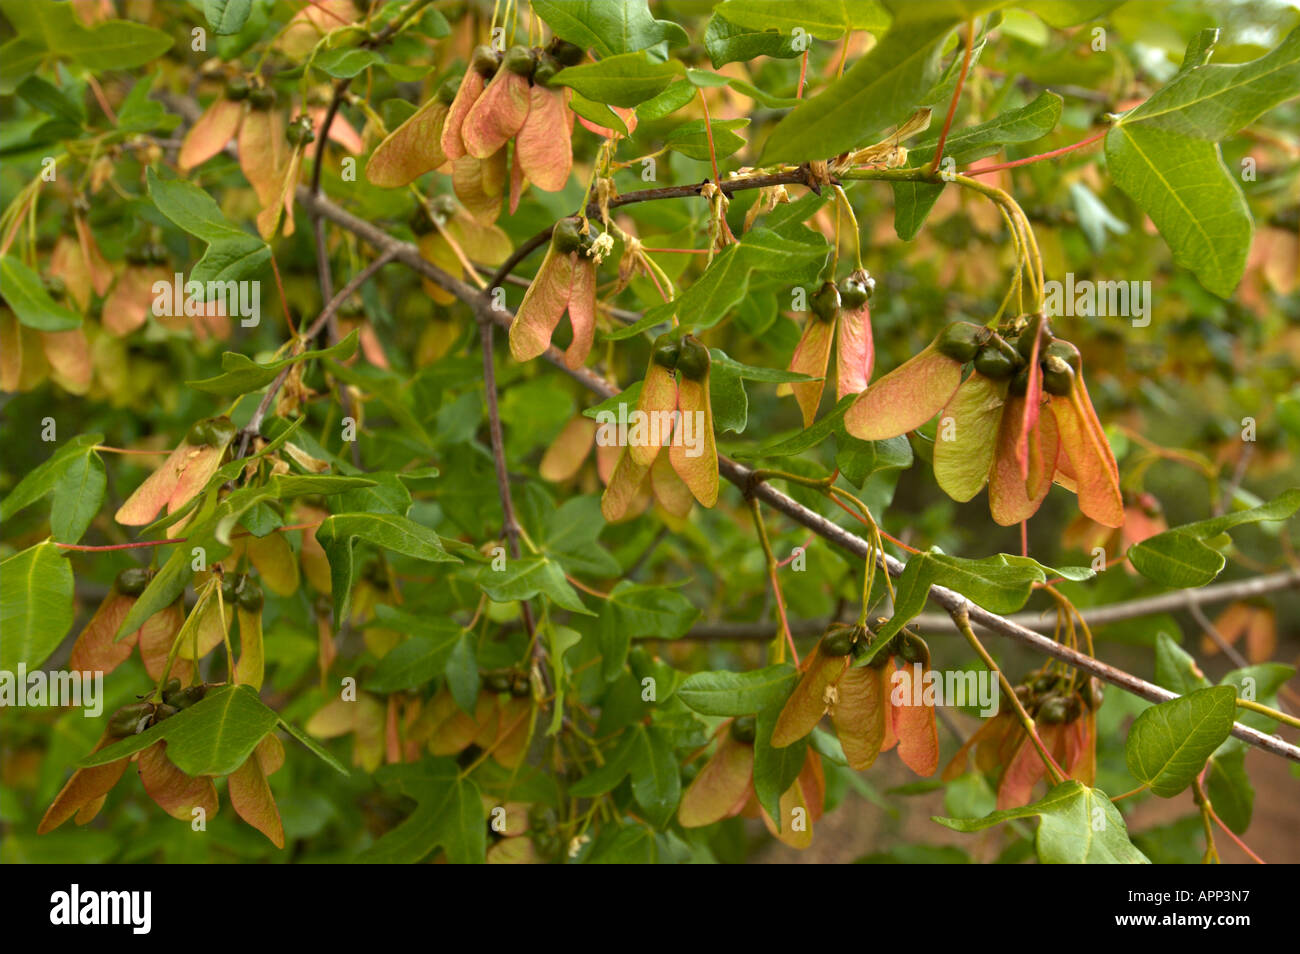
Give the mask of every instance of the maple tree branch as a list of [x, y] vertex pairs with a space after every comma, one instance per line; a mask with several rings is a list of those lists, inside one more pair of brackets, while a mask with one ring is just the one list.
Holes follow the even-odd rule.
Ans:
[[[1155, 704], [1177, 698], [1175, 693], [1063, 645], [1024, 626], [974, 605], [965, 596], [940, 585], [933, 585], [928, 598], [946, 611], [955, 612], [965, 608], [972, 623], [1080, 669]], [[309, 210], [333, 221], [381, 251], [391, 251], [395, 258], [447, 290], [473, 309], [475, 316], [508, 328], [514, 314], [507, 309], [495, 309], [489, 297], [423, 259], [415, 245], [402, 241], [304, 187], [298, 187], [297, 198]], [[832, 543], [862, 559], [878, 558], [892, 577], [901, 575], [904, 565], [887, 554], [877, 554], [868, 541], [802, 505], [766, 482], [757, 479], [750, 468], [719, 454], [719, 474], [728, 481]], [[553, 365], [603, 398], [614, 397], [621, 389], [588, 368], [568, 369], [559, 350], [550, 345], [542, 356]], [[1300, 747], [1238, 723], [1232, 729], [1233, 736], [1279, 756], [1300, 763]], [[699, 187], [692, 187], [685, 195], [696, 194]]]
[[[1232, 601], [1286, 589], [1300, 588], [1300, 567], [1248, 579], [1213, 584], [1198, 588], [1179, 590], [1150, 597], [1132, 600], [1101, 607], [1081, 609], [1082, 617], [1090, 628], [1161, 613], [1188, 610], [1204, 604]], [[1041, 613], [1028, 612], [1016, 614], [1003, 618], [1030, 629], [1055, 630], [1055, 618], [1044, 619]], [[917, 618], [917, 625], [924, 629], [948, 628], [950, 624], [946, 616], [935, 614], [924, 614]]]
[[[768, 174], [727, 178], [717, 184], [720, 191], [729, 198], [736, 192], [780, 185], [804, 185], [814, 189], [820, 188], [806, 164], [789, 171]], [[706, 180], [697, 184], [660, 187], [639, 190], [610, 198], [606, 207], [612, 209], [648, 201], [699, 196], [701, 191], [711, 180]], [[550, 226], [520, 244], [497, 270], [489, 282], [490, 287], [499, 286], [513, 270], [535, 250], [550, 240], [554, 226]], [[599, 215], [601, 205], [594, 199], [586, 207], [587, 216]], [[909, 178], [913, 176], [863, 176], [857, 178]], [[920, 170], [908, 170], [908, 172], [920, 176]]]

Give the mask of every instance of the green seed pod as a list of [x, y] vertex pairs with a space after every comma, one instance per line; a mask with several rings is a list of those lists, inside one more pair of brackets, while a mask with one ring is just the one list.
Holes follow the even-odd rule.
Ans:
[[126, 253], [126, 260], [129, 265], [136, 265], [140, 266], [150, 264], [150, 259], [149, 250], [147, 245], [141, 245], [128, 249]]
[[1038, 722], [1050, 725], [1063, 723], [1067, 721], [1068, 715], [1068, 705], [1066, 699], [1061, 696], [1053, 694], [1048, 696], [1043, 700], [1036, 717]]
[[710, 356], [707, 348], [690, 334], [681, 339], [677, 368], [685, 378], [694, 381], [699, 381], [707, 378], [710, 366]]
[[237, 598], [239, 606], [246, 611], [255, 613], [262, 609], [264, 601], [264, 595], [262, 589], [258, 583], [250, 577], [245, 576], [241, 585], [237, 590]]
[[1040, 694], [1049, 692], [1057, 686], [1060, 680], [1059, 676], [1052, 674], [1045, 674], [1037, 678], [1032, 684], [1033, 691]]
[[239, 588], [242, 584], [243, 576], [233, 574], [224, 578], [221, 585], [221, 591], [223, 602], [228, 605], [237, 602]]
[[473, 52], [470, 66], [486, 79], [490, 79], [496, 72], [500, 64], [500, 56], [492, 47], [485, 45], [479, 45]]
[[1100, 709], [1104, 701], [1104, 685], [1093, 676], [1080, 692], [1086, 706], [1093, 711]]
[[141, 567], [134, 567], [122, 570], [117, 575], [114, 582], [115, 589], [120, 593], [128, 596], [137, 597], [143, 593], [152, 577], [151, 571]]
[[486, 688], [493, 692], [501, 693], [510, 691], [511, 687], [511, 679], [509, 675], [504, 673], [491, 673], [483, 675], [483, 683]]
[[166, 703], [179, 711], [186, 709], [203, 699], [206, 693], [206, 686], [200, 684], [182, 689], [164, 698]]
[[568, 217], [559, 221], [554, 228], [551, 241], [554, 249], [558, 253], [567, 255], [579, 250], [582, 244], [581, 220], [576, 217]]
[[506, 53], [503, 60], [503, 65], [513, 73], [530, 78], [536, 65], [532, 49], [522, 45], [517, 45], [510, 48]]
[[226, 82], [225, 94], [227, 99], [234, 101], [241, 101], [249, 98], [252, 88], [247, 78], [241, 75], [237, 75], [229, 78]]
[[576, 66], [585, 58], [585, 51], [582, 47], [554, 36], [548, 46], [548, 50], [562, 66]]
[[1054, 339], [1044, 352], [1045, 358], [1058, 357], [1064, 360], [1077, 376], [1081, 369], [1081, 355], [1077, 348], [1071, 343], [1062, 339]]
[[439, 101], [446, 105], [450, 106], [454, 100], [461, 81], [461, 77], [451, 77], [439, 86], [436, 94]]
[[518, 698], [525, 698], [531, 695], [531, 686], [529, 678], [526, 673], [515, 673], [512, 678], [510, 689], [511, 695]]
[[1010, 380], [1017, 371], [1019, 359], [1016, 351], [1001, 338], [996, 336], [977, 351], [974, 361], [975, 371], [992, 380]]
[[152, 242], [145, 246], [145, 252], [148, 258], [149, 264], [163, 264], [167, 262], [169, 258], [168, 252], [165, 246], [157, 242]]
[[680, 355], [680, 339], [670, 333], [665, 333], [657, 338], [653, 346], [653, 362], [658, 365], [671, 371], [676, 369]]
[[1042, 338], [1039, 348], [1040, 357], [1044, 354], [1046, 349], [1054, 339], [1050, 328], [1044, 315], [1039, 313], [1030, 317], [1029, 322], [1017, 338], [1016, 347], [1019, 354], [1024, 361], [1030, 360], [1034, 341], [1040, 334]]
[[180, 710], [177, 707], [164, 703], [155, 707], [153, 717], [152, 724], [156, 724], [173, 716]]
[[214, 447], [222, 447], [228, 445], [238, 433], [238, 429], [229, 418], [222, 416], [209, 419], [208, 423], [210, 427], [210, 438], [207, 443]]
[[550, 88], [552, 79], [564, 68], [553, 55], [547, 52], [543, 52], [538, 55], [537, 64], [532, 77], [535, 84]]
[[834, 321], [841, 312], [841, 299], [839, 290], [833, 282], [826, 281], [812, 297], [811, 308], [812, 314], [825, 323]]
[[1050, 394], [1060, 396], [1069, 395], [1073, 390], [1075, 374], [1066, 360], [1056, 355], [1049, 355], [1041, 364], [1043, 375], [1043, 389]]
[[854, 311], [859, 309], [868, 302], [874, 289], [874, 281], [863, 272], [857, 272], [841, 280], [838, 287], [841, 307], [845, 310]]
[[819, 646], [820, 655], [840, 657], [847, 655], [852, 651], [853, 637], [852, 628], [844, 624], [832, 624], [821, 639]]
[[201, 420], [193, 424], [189, 430], [186, 437], [186, 443], [196, 447], [211, 444], [211, 425], [209, 420]]
[[269, 87], [262, 86], [258, 86], [251, 89], [248, 94], [248, 100], [250, 107], [256, 110], [261, 111], [269, 110], [275, 103], [276, 97], [275, 91]]
[[585, 226], [580, 224], [579, 229], [579, 250], [585, 255], [589, 254], [594, 245], [597, 233], [588, 221]]
[[754, 716], [742, 716], [737, 718], [731, 723], [730, 730], [731, 737], [735, 740], [742, 743], [753, 743], [756, 735], [756, 720]]
[[974, 359], [983, 342], [988, 336], [987, 329], [969, 322], [954, 322], [945, 327], [936, 340], [937, 350], [951, 359], [964, 364]]
[[1021, 684], [1014, 687], [1014, 692], [1017, 699], [1024, 705], [1028, 705], [1032, 700], [1034, 696], [1034, 691], [1030, 685]]
[[142, 723], [153, 712], [153, 707], [148, 703], [142, 702], [124, 706], [113, 713], [108, 724], [108, 733], [115, 738], [122, 738], [135, 734], [142, 729]]
[[293, 146], [304, 146], [312, 142], [315, 138], [310, 117], [304, 114], [293, 119], [286, 128], [286, 139]]
[[899, 635], [903, 637], [896, 653], [906, 662], [910, 664], [921, 663], [925, 668], [929, 668], [930, 656], [928, 645], [921, 637], [913, 633], [905, 631]]

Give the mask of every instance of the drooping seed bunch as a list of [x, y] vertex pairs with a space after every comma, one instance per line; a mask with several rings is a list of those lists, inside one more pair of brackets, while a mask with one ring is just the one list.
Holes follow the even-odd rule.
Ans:
[[[636, 407], [646, 421], [665, 421], [677, 411], [675, 428], [647, 427], [644, 441], [629, 442], [623, 449], [601, 500], [602, 513], [611, 523], [625, 516], [648, 480], [656, 498], [668, 512], [681, 517], [690, 509], [692, 497], [706, 507], [713, 507], [718, 498], [719, 480], [709, 385], [710, 358], [708, 349], [690, 334], [679, 338], [668, 332], [656, 339]], [[692, 435], [699, 438], [698, 455], [676, 429], [689, 428]], [[669, 445], [667, 456], [660, 453], [665, 443]]]
[[[71, 818], [79, 825], [85, 825], [94, 819], [130, 764], [135, 763], [145, 793], [171, 816], [190, 823], [201, 808], [205, 819], [218, 813], [219, 803], [214, 777], [187, 775], [167, 758], [167, 740], [156, 741], [139, 751], [105, 763], [77, 769], [52, 802], [36, 830], [41, 834], [54, 830]], [[284, 847], [284, 833], [280, 815], [266, 778], [280, 769], [284, 761], [284, 747], [273, 732], [263, 737], [241, 766], [227, 776], [227, 792], [231, 805], [240, 818], [266, 835], [278, 847]], [[122, 707], [109, 718], [108, 725], [94, 752], [155, 727], [183, 710], [202, 702], [214, 686], [198, 683], [184, 687], [180, 678], [171, 678], [161, 688], [158, 696]]]
[[115, 519], [118, 523], [129, 526], [149, 524], [165, 506], [168, 514], [175, 512], [203, 490], [230, 450], [232, 442], [238, 431], [227, 417], [217, 417], [197, 422], [192, 426], [185, 439], [158, 469], [138, 487], [116, 512]]
[[[1096, 732], [1095, 713], [1103, 701], [1103, 685], [1094, 677], [1068, 677], [1048, 672], [1014, 687], [1017, 697], [1035, 723], [1035, 730], [1046, 749], [1067, 774], [1089, 786], [1094, 785], [1096, 772]], [[1023, 806], [1031, 802], [1033, 787], [1047, 775], [1044, 761], [1013, 710], [1005, 705], [999, 714], [989, 719], [969, 738], [944, 769], [943, 778], [948, 782], [967, 772], [972, 753], [977, 771], [996, 776], [997, 806], [998, 810]]]
[[804, 331], [791, 359], [789, 370], [821, 379], [816, 381], [795, 383], [789, 386], [801, 409], [805, 427], [811, 426], [821, 399], [830, 357], [832, 338], [836, 339], [837, 399], [866, 390], [874, 365], [874, 345], [870, 321], [869, 300], [874, 289], [874, 281], [865, 270], [859, 269], [837, 283], [826, 281], [814, 295]]
[[[937, 770], [939, 748], [932, 695], [918, 690], [914, 680], [924, 681], [930, 660], [929, 649], [922, 638], [905, 630], [871, 653], [874, 638], [865, 626], [832, 623], [815, 649], [802, 662], [803, 674], [779, 716], [770, 743], [777, 748], [787, 747], [812, 732], [823, 715], [829, 715], [850, 767], [861, 770], [872, 765], [880, 752], [897, 747], [901, 761], [919, 775], [930, 776]], [[894, 657], [900, 657], [906, 665], [896, 669]]]
[[592, 345], [595, 331], [596, 263], [592, 256], [596, 239], [588, 224], [578, 216], [561, 219], [555, 227], [547, 252], [512, 321], [509, 334], [511, 353], [517, 361], [528, 361], [542, 354], [549, 345], [556, 326], [567, 310], [572, 330], [572, 341], [565, 353], [565, 364], [574, 370], [584, 363]]
[[997, 331], [966, 322], [950, 323], [924, 350], [870, 386], [847, 412], [844, 423], [849, 433], [864, 440], [881, 440], [914, 430], [942, 411], [934, 448], [934, 466], [939, 486], [957, 501], [971, 500], [987, 482], [991, 515], [1000, 525], [1015, 525], [1036, 513], [1053, 481], [1076, 493], [1082, 513], [1106, 527], [1120, 527], [1125, 519], [1117, 465], [1086, 388], [1079, 350], [1066, 340], [1055, 338], [1042, 314], [1017, 318]]
[[[571, 139], [574, 116], [568, 105], [572, 90], [552, 84], [562, 67], [580, 62], [585, 53], [578, 47], [555, 37], [545, 48], [513, 47], [501, 54], [489, 46], [477, 46], [462, 79], [445, 83], [433, 97], [381, 142], [367, 163], [366, 176], [372, 184], [387, 188], [403, 187], [424, 173], [451, 164], [454, 191], [471, 212], [489, 224], [500, 214], [509, 163], [510, 210], [513, 214], [528, 183], [550, 192], [562, 190], [572, 169]], [[506, 144], [514, 142], [512, 163]]]

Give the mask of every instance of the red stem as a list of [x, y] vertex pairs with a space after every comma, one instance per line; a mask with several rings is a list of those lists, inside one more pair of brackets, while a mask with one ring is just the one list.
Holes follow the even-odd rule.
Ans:
[[800, 74], [796, 98], [801, 99], [804, 91], [809, 54], [809, 50], [805, 49], [802, 56]]
[[1090, 145], [1100, 140], [1106, 136], [1109, 130], [1105, 130], [1086, 139], [1062, 148], [1045, 153], [1017, 160], [972, 170], [967, 170], [962, 173], [969, 178], [1024, 165], [1043, 160], [1053, 158]]
[[111, 545], [84, 545], [55, 542], [56, 546], [62, 549], [81, 552], [102, 552], [124, 550], [179, 543], [185, 542], [186, 538], [171, 538], [153, 541], [139, 541], [131, 543]]
[[777, 574], [777, 567], [774, 565], [770, 567], [769, 574], [774, 593], [781, 625], [792, 656], [792, 661], [796, 667], [801, 663], [793, 639], [786, 612], [784, 601]]
[[[777, 567], [783, 567], [791, 563], [795, 558], [795, 554], [792, 554], [791, 556], [777, 563]], [[815, 539], [815, 535], [810, 535], [805, 541], [802, 548], [806, 551], [809, 546], [811, 546]]]
[[930, 170], [932, 174], [939, 166], [942, 160], [944, 147], [949, 133], [959, 99], [969, 67], [973, 49], [974, 21], [967, 21], [967, 34], [962, 69], [957, 81], [946, 118], [937, 143], [935, 154], [930, 165]]
[[[845, 504], [833, 494], [828, 498], [851, 516], [867, 527], [873, 526], [862, 515]], [[894, 544], [909, 553], [916, 554], [921, 552], [886, 532], [877, 526], [876, 530], [882, 538]]]

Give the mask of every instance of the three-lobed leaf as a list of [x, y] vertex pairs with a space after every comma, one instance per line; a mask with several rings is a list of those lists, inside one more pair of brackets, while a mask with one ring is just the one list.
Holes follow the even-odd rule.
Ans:
[[1130, 772], [1157, 795], [1168, 798], [1178, 794], [1188, 787], [1205, 766], [1206, 761], [1227, 738], [1233, 726], [1236, 708], [1236, 689], [1230, 685], [1195, 690], [1184, 696], [1150, 707], [1137, 718], [1131, 728], [1125, 746], [1126, 762]]

